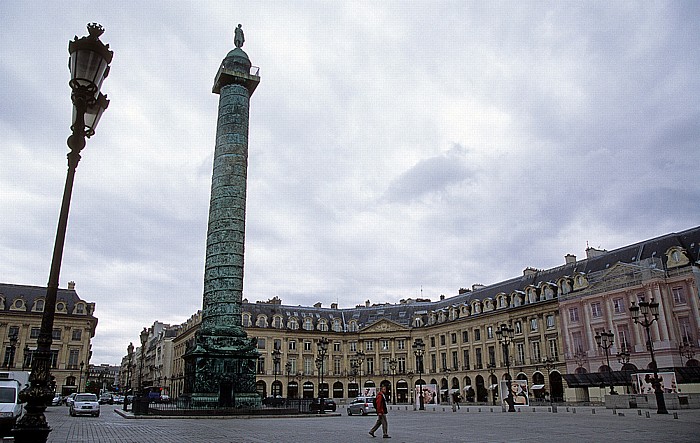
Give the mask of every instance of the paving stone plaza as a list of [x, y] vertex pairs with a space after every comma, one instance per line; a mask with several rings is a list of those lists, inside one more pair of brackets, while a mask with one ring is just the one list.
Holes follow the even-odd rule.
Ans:
[[[527, 408], [515, 413], [504, 413], [498, 408], [470, 406], [453, 412], [449, 407], [423, 411], [395, 407], [389, 413], [389, 432], [394, 442], [560, 442], [572, 443], [614, 442], [697, 442], [700, 434], [700, 410], [670, 411], [670, 415], [658, 415], [653, 411], [624, 410], [614, 411], [600, 407], [560, 407], [557, 413], [551, 413], [547, 407]], [[53, 429], [48, 442], [99, 442], [104, 443], [121, 442], [179, 443], [188, 442], [245, 442], [258, 443], [281, 442], [340, 442], [377, 441], [366, 433], [375, 421], [375, 416], [347, 416], [343, 407], [335, 414], [297, 418], [226, 418], [171, 419], [127, 416], [114, 412], [114, 407], [103, 406], [101, 417], [69, 417], [67, 408], [60, 406], [47, 409], [46, 417]]]

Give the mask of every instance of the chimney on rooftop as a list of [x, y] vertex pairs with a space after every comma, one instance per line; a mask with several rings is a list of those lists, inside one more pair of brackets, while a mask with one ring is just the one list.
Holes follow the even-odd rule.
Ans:
[[322, 307], [322, 303], [320, 302], [318, 302], [313, 305], [316, 308], [320, 308]]
[[331, 303], [331, 309], [337, 309], [338, 307], [338, 303]]
[[440, 295], [440, 300], [444, 300], [445, 299], [445, 295], [443, 294]]
[[366, 307], [370, 307], [370, 300], [366, 300], [365, 305]]
[[576, 256], [572, 254], [569, 254], [565, 255], [565, 263], [567, 264], [571, 264], [576, 263]]
[[472, 285], [472, 291], [476, 291], [485, 287], [485, 285], [477, 283]]
[[597, 257], [604, 254], [607, 251], [594, 248], [590, 247], [589, 246], [586, 250], [586, 254], [588, 259], [592, 258]]
[[534, 275], [537, 273], [537, 269], [532, 267], [528, 267], [523, 270], [523, 275], [526, 277]]
[[69, 281], [68, 284], [68, 289], [71, 290], [75, 290], [75, 285], [76, 285], [74, 281]]

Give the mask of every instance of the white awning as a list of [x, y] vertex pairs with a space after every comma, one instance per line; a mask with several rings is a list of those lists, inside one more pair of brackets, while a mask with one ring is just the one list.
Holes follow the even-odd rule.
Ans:
[[466, 386], [462, 389], [466, 391], [470, 389], [471, 387], [471, 385], [467, 385], [469, 386]]
[[447, 389], [442, 389], [439, 391], [443, 394], [447, 392]]
[[491, 390], [493, 390], [497, 388], [498, 386], [498, 384], [494, 384], [490, 385], [488, 389]]
[[537, 384], [532, 386], [532, 390], [539, 390], [544, 388], [544, 384]]

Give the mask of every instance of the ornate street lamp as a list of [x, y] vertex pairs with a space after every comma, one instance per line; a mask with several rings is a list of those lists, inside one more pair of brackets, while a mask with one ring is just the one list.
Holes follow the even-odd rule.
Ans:
[[422, 378], [423, 368], [423, 359], [425, 351], [425, 344], [422, 339], [418, 338], [414, 342], [412, 346], [414, 354], [416, 358], [416, 363], [417, 369], [419, 373], [419, 410], [425, 410], [424, 402]]
[[9, 337], [10, 348], [10, 352], [8, 362], [8, 368], [11, 369], [13, 368], [16, 349], [18, 342], [18, 335], [15, 331], [15, 333], [12, 333]]
[[508, 412], [515, 412], [514, 401], [512, 389], [512, 381], [509, 368], [510, 368], [510, 363], [509, 346], [512, 342], [514, 335], [514, 330], [512, 327], [508, 327], [506, 324], [502, 324], [499, 329], [496, 330], [497, 339], [502, 346], [506, 363], [507, 373], [506, 377], [508, 394], [507, 392]]
[[148, 337], [148, 330], [144, 327], [140, 334], [140, 339], [141, 345], [140, 356], [139, 379], [139, 386], [138, 384], [139, 392], [139, 399], [143, 394], [143, 371], [145, 354], [145, 350], [146, 344]]
[[[493, 381], [495, 373], [496, 363], [494, 362], [492, 363], [488, 363], [486, 367], [490, 374], [489, 382], [493, 384]], [[491, 388], [492, 396], [492, 403], [495, 407], [496, 403], [496, 391], [494, 387], [492, 390]], [[498, 386], [497, 382], [495, 386]]]
[[[653, 297], [650, 302], [646, 302], [642, 296], [637, 306], [633, 301], [630, 307], [630, 311], [635, 324], [639, 324], [645, 328], [647, 337], [654, 377], [652, 381], [652, 386], [654, 387], [657, 404], [657, 414], [668, 414], [666, 407], [661, 383], [662, 379], [658, 375], [657, 363], [655, 359], [653, 344], [650, 328], [654, 321], [658, 321], [659, 313], [659, 303], [653, 301]], [[640, 312], [644, 318], [640, 320]]]
[[362, 365], [364, 361], [365, 357], [365, 353], [361, 350], [356, 352], [355, 357], [357, 364], [359, 383], [358, 385], [359, 389], [359, 394], [362, 395], [362, 388], [363, 390], [362, 381]]
[[323, 337], [318, 340], [317, 347], [318, 360], [320, 376], [319, 394], [320, 400], [320, 404], [319, 413], [324, 414], [325, 412], [323, 391], [324, 381], [324, 364], [327, 354], [329, 342], [327, 338]]
[[83, 388], [82, 377], [83, 369], [85, 364], [84, 361], [81, 361], [79, 367], [80, 365], [79, 380], [78, 386], [77, 388], [78, 392], [83, 392]]
[[392, 398], [392, 404], [396, 405], [396, 394], [395, 377], [396, 371], [398, 364], [398, 362], [396, 358], [394, 358], [389, 361], [389, 366], [392, 373], [392, 391], [393, 389]]
[[126, 386], [124, 394], [125, 397], [124, 402], [124, 411], [128, 410], [127, 409], [128, 403], [126, 397], [128, 393], [131, 386], [131, 373], [134, 347], [132, 342], [130, 342], [127, 348], [128, 363], [127, 364], [127, 373]]
[[285, 370], [287, 377], [287, 398], [289, 398], [290, 375], [291, 373], [292, 368], [292, 364], [290, 361], [286, 361], [288, 362], [285, 365]]
[[621, 365], [621, 371], [625, 375], [626, 389], [627, 394], [629, 394], [629, 383], [627, 377], [627, 373], [628, 371], [625, 366], [629, 363], [630, 359], [630, 353], [626, 343], [624, 343], [622, 348], [616, 355], [618, 361]]
[[70, 149], [68, 156], [68, 169], [61, 207], [41, 325], [29, 379], [31, 388], [20, 391], [20, 401], [26, 402], [25, 413], [17, 422], [13, 432], [16, 442], [45, 442], [51, 430], [44, 415], [46, 406], [53, 397], [50, 372], [52, 335], [59, 278], [75, 171], [80, 158], [80, 153], [86, 144], [86, 138], [94, 134], [95, 128], [109, 101], [100, 92], [102, 83], [108, 74], [113, 52], [98, 39], [104, 31], [102, 26], [95, 23], [87, 24], [89, 35], [69, 42], [69, 68], [71, 76], [69, 83], [72, 90], [71, 97], [74, 108], [72, 132], [67, 142]]
[[273, 362], [273, 369], [274, 377], [273, 390], [272, 394], [275, 395], [275, 391], [277, 384], [277, 378], [278, 368], [280, 364], [281, 360], [281, 352], [279, 349], [275, 348], [272, 352]]
[[612, 374], [612, 370], [610, 366], [609, 355], [609, 350], [614, 344], [614, 335], [611, 331], [607, 332], [603, 331], [595, 336], [595, 340], [598, 346], [605, 351], [607, 366], [610, 377], [610, 395], [615, 395], [617, 394], [614, 389], [613, 379]]
[[555, 368], [556, 364], [554, 359], [547, 357], [548, 358], [542, 359], [542, 363], [548, 375], [549, 393], [550, 407], [552, 408], [552, 412], [555, 412], [553, 406], [553, 393], [551, 392], [552, 388], [551, 383], [551, 371]]

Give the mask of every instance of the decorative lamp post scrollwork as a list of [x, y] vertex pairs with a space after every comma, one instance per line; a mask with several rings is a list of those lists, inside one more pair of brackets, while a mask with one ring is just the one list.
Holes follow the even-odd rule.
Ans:
[[[658, 375], [658, 368], [654, 353], [653, 341], [651, 335], [650, 328], [653, 323], [659, 319], [659, 304], [652, 299], [647, 303], [642, 296], [637, 306], [634, 301], [629, 308], [633, 319], [634, 323], [642, 326], [646, 331], [648, 347], [650, 354], [654, 377], [651, 381], [654, 388], [657, 405], [657, 414], [669, 414], [666, 408], [662, 385], [662, 380]], [[640, 319], [640, 312], [642, 317]]]
[[322, 338], [318, 340], [317, 347], [318, 360], [319, 366], [320, 376], [319, 395], [320, 399], [319, 414], [325, 414], [324, 395], [324, 374], [325, 370], [324, 365], [328, 350], [329, 340], [323, 336]]
[[92, 136], [103, 112], [107, 108], [109, 101], [100, 91], [103, 81], [108, 75], [113, 53], [99, 38], [105, 29], [97, 23], [91, 23], [86, 26], [90, 35], [69, 41], [69, 63], [71, 95], [73, 106], [73, 122], [71, 128], [72, 132], [67, 141], [70, 151], [68, 155], [68, 170], [64, 189], [43, 312], [37, 347], [32, 359], [31, 372], [29, 379], [30, 387], [21, 391], [19, 400], [26, 402], [25, 409], [26, 413], [18, 420], [13, 431], [16, 442], [27, 442], [38, 443], [46, 441], [51, 430], [43, 413], [53, 397], [51, 385], [51, 346], [60, 271], [75, 173], [80, 157], [80, 153], [86, 144], [86, 139]]
[[395, 383], [395, 378], [396, 370], [398, 366], [398, 362], [396, 358], [394, 358], [389, 361], [389, 367], [391, 371], [392, 375], [392, 404], [396, 405], [396, 392], [397, 394]]
[[359, 381], [358, 385], [359, 391], [359, 395], [363, 395], [362, 391], [363, 387], [362, 382], [362, 367], [365, 357], [365, 353], [360, 350], [356, 352], [355, 357], [357, 363], [358, 377]]

